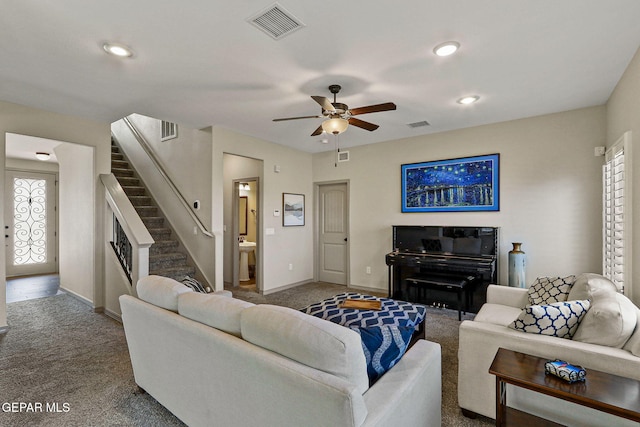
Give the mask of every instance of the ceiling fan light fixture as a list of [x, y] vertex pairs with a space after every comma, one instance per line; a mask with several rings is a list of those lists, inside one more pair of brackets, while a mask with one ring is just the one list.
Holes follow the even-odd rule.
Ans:
[[442, 56], [442, 57], [451, 55], [459, 49], [460, 45], [457, 41], [449, 41], [440, 44], [435, 47], [432, 51], [438, 56]]
[[108, 53], [115, 56], [122, 57], [133, 57], [133, 50], [127, 46], [119, 43], [105, 42], [103, 45], [103, 49]]
[[466, 105], [472, 104], [478, 101], [481, 98], [478, 96], [467, 96], [457, 100], [457, 103], [461, 104]]
[[339, 134], [343, 132], [347, 129], [349, 123], [346, 119], [340, 118], [330, 118], [332, 119], [325, 120], [322, 124], [322, 129], [327, 133], [335, 134], [335, 135]]
[[38, 160], [45, 161], [49, 160], [50, 156], [50, 154], [45, 152], [37, 152], [36, 151], [35, 156]]

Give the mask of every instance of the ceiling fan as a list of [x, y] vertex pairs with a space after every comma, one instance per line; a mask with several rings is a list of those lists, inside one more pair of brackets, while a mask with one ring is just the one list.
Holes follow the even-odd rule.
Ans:
[[320, 115], [305, 116], [274, 119], [275, 122], [282, 121], [313, 118], [327, 118], [310, 136], [316, 136], [324, 132], [331, 133], [336, 135], [345, 131], [349, 124], [369, 131], [375, 131], [379, 126], [375, 124], [358, 119], [352, 116], [370, 113], [395, 110], [397, 106], [391, 102], [350, 109], [347, 105], [336, 101], [336, 95], [342, 89], [340, 85], [335, 84], [328, 87], [329, 91], [334, 95], [334, 99], [332, 103], [328, 98], [321, 96], [311, 96], [311, 98], [321, 106], [322, 110]]

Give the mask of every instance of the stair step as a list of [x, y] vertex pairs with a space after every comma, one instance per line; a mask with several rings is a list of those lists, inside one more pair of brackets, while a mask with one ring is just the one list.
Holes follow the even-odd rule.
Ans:
[[149, 270], [157, 270], [169, 268], [174, 268], [187, 266], [186, 262], [187, 258], [185, 254], [177, 252], [170, 253], [166, 253], [154, 255], [149, 257]]
[[114, 152], [112, 151], [111, 157], [112, 161], [123, 161], [124, 159], [124, 155], [118, 152]]
[[115, 145], [112, 145], [111, 148], [112, 153], [119, 153], [120, 151], [119, 147]]
[[157, 216], [158, 212], [158, 208], [155, 206], [134, 206], [138, 214], [141, 218]]
[[121, 160], [112, 160], [112, 169], [130, 169], [129, 164], [127, 161]]
[[139, 186], [140, 182], [138, 178], [130, 177], [117, 177], [117, 179], [121, 186]]
[[147, 228], [147, 229], [152, 228], [162, 228], [164, 224], [164, 219], [163, 217], [153, 216], [148, 216], [142, 217], [141, 215], [141, 218], [144, 224]]
[[150, 248], [149, 251], [150, 255], [155, 255], [165, 253], [175, 252], [179, 245], [178, 241], [174, 240], [156, 240]]
[[171, 229], [167, 228], [149, 228], [148, 230], [152, 237], [155, 241], [162, 240], [169, 240], [172, 232]]
[[133, 177], [134, 175], [134, 171], [129, 169], [112, 168], [111, 171], [117, 178], [124, 177]]
[[152, 205], [152, 201], [151, 197], [144, 195], [146, 196], [130, 196], [129, 198], [133, 206], [150, 206]]
[[151, 275], [156, 275], [173, 278], [173, 279], [178, 281], [182, 281], [186, 275], [193, 277], [195, 274], [195, 268], [187, 266], [183, 267], [179, 267], [169, 268], [157, 270], [150, 270], [149, 273]]
[[122, 186], [123, 189], [128, 196], [145, 195], [146, 195], [146, 191], [145, 187], [139, 186]]

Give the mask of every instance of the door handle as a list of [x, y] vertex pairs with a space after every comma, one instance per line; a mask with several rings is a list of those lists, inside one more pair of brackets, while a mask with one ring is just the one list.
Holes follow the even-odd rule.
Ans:
[[346, 243], [348, 240], [348, 238], [345, 237], [344, 240]]

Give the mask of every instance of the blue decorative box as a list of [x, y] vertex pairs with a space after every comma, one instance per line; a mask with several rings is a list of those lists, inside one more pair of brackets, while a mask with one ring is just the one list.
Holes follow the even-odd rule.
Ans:
[[586, 371], [580, 366], [572, 365], [564, 361], [560, 360], [555, 360], [553, 361], [549, 361], [545, 363], [545, 373], [548, 374], [554, 375], [570, 383], [581, 381], [584, 381], [586, 378]]

